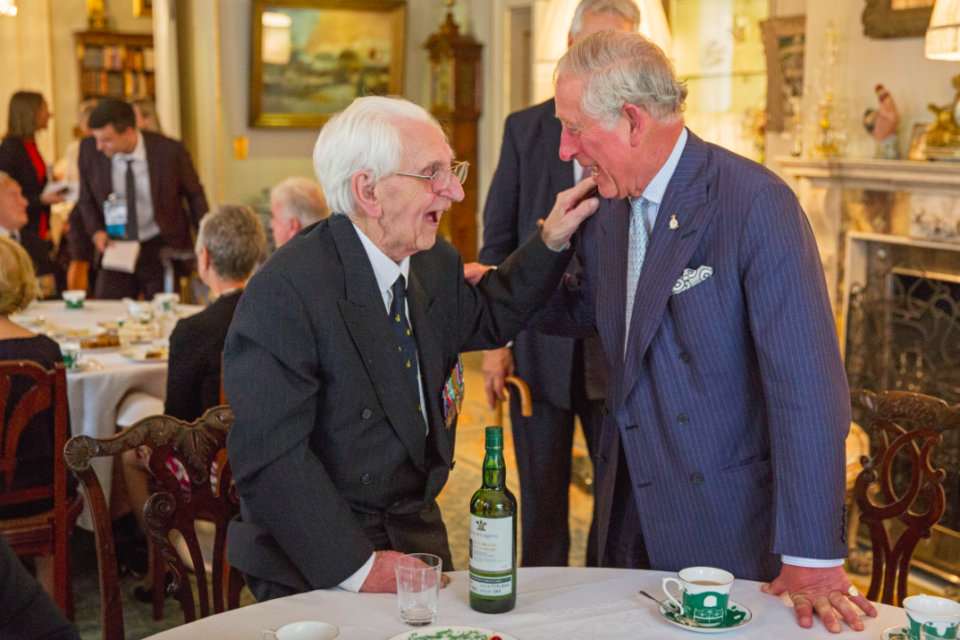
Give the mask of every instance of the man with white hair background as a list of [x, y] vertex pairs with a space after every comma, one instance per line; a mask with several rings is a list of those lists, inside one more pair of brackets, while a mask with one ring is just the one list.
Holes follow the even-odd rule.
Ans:
[[241, 500], [240, 517], [229, 526], [228, 561], [241, 570], [258, 601], [337, 585], [353, 591], [396, 591], [394, 560], [400, 553], [425, 552], [441, 556], [445, 569], [452, 569], [446, 532], [436, 500], [453, 465], [457, 403], [444, 403], [445, 382], [458, 374], [459, 352], [494, 347], [509, 341], [551, 297], [569, 261], [568, 240], [581, 221], [596, 209], [595, 197], [578, 203], [594, 184], [590, 180], [562, 194], [541, 229], [475, 287], [464, 281], [463, 262], [456, 249], [436, 235], [442, 213], [462, 197], [467, 164], [455, 162], [439, 123], [422, 108], [399, 98], [360, 97], [323, 127], [315, 148], [314, 166], [335, 214], [287, 242], [250, 281], [234, 315], [224, 352], [224, 389], [237, 419], [228, 439], [228, 452]]
[[271, 191], [270, 200], [271, 217], [270, 225], [277, 249], [287, 242], [304, 228], [325, 219], [330, 213], [321, 185], [316, 181], [303, 177], [292, 177], [284, 180]]
[[[597, 336], [576, 339], [546, 335], [530, 328], [521, 332], [511, 346], [484, 352], [483, 371], [489, 404], [504, 400], [504, 379], [515, 374], [527, 382], [532, 393], [533, 416], [522, 417], [517, 393], [510, 398], [511, 426], [520, 482], [523, 566], [567, 566], [570, 543], [569, 524], [569, 497], [575, 417], [579, 417], [592, 463], [596, 460], [607, 381], [602, 347]], [[484, 241], [478, 261], [485, 265], [498, 265], [537, 228], [537, 222], [552, 209], [556, 194], [577, 184], [585, 175], [577, 160], [562, 160], [559, 156], [561, 126], [556, 117], [555, 100], [551, 100], [510, 115], [506, 120], [499, 164], [492, 181], [484, 209]], [[577, 44], [598, 31], [608, 29], [637, 32], [641, 14], [634, 0], [582, 0], [575, 10], [568, 37], [568, 47]], [[598, 566], [597, 517], [592, 517], [587, 541], [586, 566]]]

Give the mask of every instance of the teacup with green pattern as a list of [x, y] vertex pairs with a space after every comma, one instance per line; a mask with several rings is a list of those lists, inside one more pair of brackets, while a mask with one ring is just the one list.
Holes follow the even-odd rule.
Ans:
[[902, 603], [908, 617], [909, 625], [907, 629], [909, 640], [956, 640], [958, 636], [958, 626], [960, 626], [960, 603], [945, 598], [927, 595], [919, 595], [905, 598]]
[[66, 369], [76, 369], [79, 365], [81, 354], [81, 345], [78, 343], [60, 343], [60, 349]]
[[62, 297], [66, 304], [66, 308], [70, 310], [78, 310], [84, 308], [84, 302], [87, 292], [84, 290], [67, 290], [62, 293]]
[[[663, 589], [667, 596], [683, 614], [685, 618], [700, 626], [708, 627], [719, 625], [724, 622], [729, 600], [729, 593], [735, 577], [725, 570], [708, 567], [689, 567], [678, 572], [679, 579], [670, 577], [663, 579]], [[677, 583], [682, 593], [682, 604], [668, 591], [667, 585], [672, 582]]]

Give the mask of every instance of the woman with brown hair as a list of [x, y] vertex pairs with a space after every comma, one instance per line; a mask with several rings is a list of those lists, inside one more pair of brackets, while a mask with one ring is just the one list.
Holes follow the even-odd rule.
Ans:
[[39, 152], [35, 139], [36, 132], [46, 128], [51, 115], [44, 97], [37, 92], [20, 91], [13, 95], [10, 102], [7, 133], [0, 144], [0, 170], [8, 174], [20, 185], [23, 195], [28, 201], [28, 222], [25, 228], [47, 241], [49, 234], [50, 205], [64, 200], [61, 194], [40, 195], [47, 183], [47, 168]]

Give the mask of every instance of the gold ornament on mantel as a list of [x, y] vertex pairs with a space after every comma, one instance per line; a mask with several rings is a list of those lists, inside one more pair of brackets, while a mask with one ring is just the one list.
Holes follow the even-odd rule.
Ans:
[[952, 79], [952, 84], [956, 92], [954, 99], [950, 104], [940, 107], [933, 104], [928, 104], [928, 109], [936, 115], [936, 121], [927, 134], [926, 142], [928, 147], [935, 147], [954, 150], [960, 153], [960, 126], [957, 121], [957, 110], [960, 103], [960, 74]]
[[88, 16], [88, 26], [90, 30], [97, 31], [107, 30], [107, 20], [105, 10], [104, 0], [86, 0]]
[[842, 120], [836, 102], [836, 91], [838, 84], [840, 46], [837, 40], [836, 32], [831, 22], [827, 30], [823, 61], [821, 65], [821, 78], [820, 95], [816, 109], [816, 133], [814, 144], [810, 150], [811, 157], [822, 159], [840, 158], [843, 154], [842, 142], [845, 137]]

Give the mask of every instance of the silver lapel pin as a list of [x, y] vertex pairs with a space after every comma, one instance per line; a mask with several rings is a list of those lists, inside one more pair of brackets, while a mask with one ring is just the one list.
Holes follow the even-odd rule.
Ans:
[[674, 230], [678, 229], [679, 225], [676, 219], [676, 215], [671, 215], [671, 218], [669, 222], [669, 229]]

